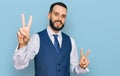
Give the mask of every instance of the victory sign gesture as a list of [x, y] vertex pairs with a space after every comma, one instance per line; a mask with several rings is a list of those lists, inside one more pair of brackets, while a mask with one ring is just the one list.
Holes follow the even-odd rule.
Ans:
[[23, 47], [26, 46], [30, 38], [30, 29], [32, 21], [32, 16], [30, 16], [29, 21], [27, 25], [25, 23], [25, 19], [24, 14], [21, 15], [22, 19], [22, 26], [18, 32], [17, 33], [17, 34], [19, 45], [18, 49]]
[[89, 64], [89, 62], [88, 58], [87, 58], [90, 53], [90, 48], [86, 53], [85, 55], [83, 52], [83, 48], [80, 49], [80, 54], [81, 56], [79, 64], [81, 68], [85, 69]]

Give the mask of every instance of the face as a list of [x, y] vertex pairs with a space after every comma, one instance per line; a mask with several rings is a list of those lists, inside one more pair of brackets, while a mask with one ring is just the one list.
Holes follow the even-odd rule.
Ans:
[[55, 31], [60, 31], [64, 26], [65, 21], [66, 17], [67, 10], [65, 10], [67, 9], [63, 7], [58, 5], [55, 5], [52, 12], [49, 13], [48, 16], [51, 28]]

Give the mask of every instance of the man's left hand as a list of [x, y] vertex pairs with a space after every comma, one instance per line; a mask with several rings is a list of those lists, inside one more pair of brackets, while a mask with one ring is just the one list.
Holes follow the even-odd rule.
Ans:
[[90, 53], [90, 48], [86, 53], [85, 55], [83, 52], [83, 48], [80, 49], [80, 54], [81, 56], [79, 64], [81, 68], [85, 69], [87, 66], [88, 68], [89, 62], [88, 58], [87, 58]]

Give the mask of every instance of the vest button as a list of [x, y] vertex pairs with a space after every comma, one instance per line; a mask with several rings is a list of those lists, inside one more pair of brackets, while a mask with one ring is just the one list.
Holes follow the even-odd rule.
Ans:
[[60, 62], [58, 65], [60, 66]]
[[60, 72], [60, 69], [58, 69], [58, 72]]

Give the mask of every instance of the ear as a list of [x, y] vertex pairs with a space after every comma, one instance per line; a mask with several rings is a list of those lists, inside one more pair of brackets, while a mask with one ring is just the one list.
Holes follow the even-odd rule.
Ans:
[[50, 13], [48, 13], [48, 19], [50, 19]]

